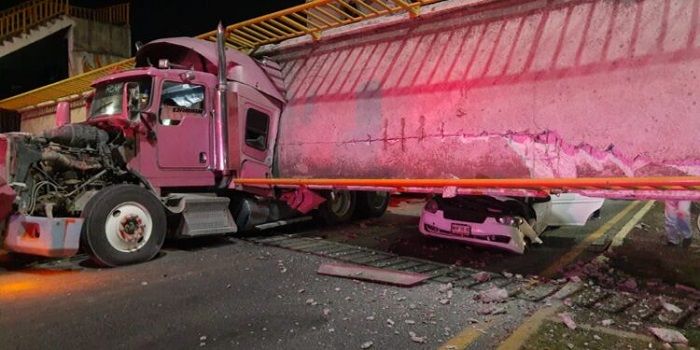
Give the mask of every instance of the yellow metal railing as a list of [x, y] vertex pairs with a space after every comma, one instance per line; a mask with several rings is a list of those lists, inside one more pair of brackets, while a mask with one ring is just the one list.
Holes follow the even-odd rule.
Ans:
[[[440, 1], [438, 0], [316, 0], [260, 17], [231, 25], [226, 28], [228, 44], [240, 50], [249, 53], [263, 45], [279, 42], [288, 39], [305, 35], [311, 35], [314, 39], [319, 39], [323, 31], [381, 16], [407, 11], [413, 16], [419, 15], [420, 6]], [[214, 41], [216, 34], [216, 30], [197, 37]]]
[[[419, 15], [420, 6], [440, 1], [440, 0], [317, 0], [232, 25], [226, 28], [228, 45], [247, 53], [251, 53], [260, 46], [279, 42], [291, 38], [309, 35], [316, 39], [320, 38], [323, 31], [382, 16], [403, 12], [409, 13], [412, 17]], [[133, 58], [106, 66], [18, 95], [0, 101], [0, 108], [12, 110], [24, 109], [41, 103], [81, 94], [90, 90], [92, 81], [116, 71], [129, 69], [134, 67], [135, 62]], [[216, 31], [212, 31], [198, 36], [196, 38], [215, 40]]]
[[127, 3], [96, 9], [71, 6], [68, 0], [32, 0], [10, 8], [0, 12], [0, 41], [4, 40], [28, 31], [38, 25], [57, 17], [66, 15], [97, 21], [115, 24], [129, 24], [129, 4]]
[[27, 31], [32, 28], [51, 19], [67, 14], [69, 7], [67, 0], [32, 0], [0, 12], [0, 41]]
[[129, 3], [120, 4], [96, 9], [73, 6], [69, 6], [69, 15], [75, 17], [89, 20], [115, 24], [129, 24]]

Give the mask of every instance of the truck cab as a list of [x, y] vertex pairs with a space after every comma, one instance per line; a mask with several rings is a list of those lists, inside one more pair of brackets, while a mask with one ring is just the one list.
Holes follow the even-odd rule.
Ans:
[[[311, 190], [301, 187], [276, 187], [268, 185], [239, 185], [237, 178], [273, 178], [278, 176], [276, 158], [279, 123], [285, 101], [280, 68], [274, 62], [254, 59], [239, 52], [225, 49], [220, 36], [216, 43], [192, 38], [172, 38], [153, 41], [138, 50], [135, 69], [109, 75], [94, 82], [95, 91], [87, 105], [87, 120], [83, 123], [62, 125], [38, 135], [18, 134], [0, 135], [0, 196], [13, 204], [0, 207], [0, 228], [5, 248], [16, 252], [55, 257], [74, 255], [81, 247], [100, 265], [115, 266], [148, 261], [157, 254], [166, 237], [182, 238], [231, 233], [275, 223], [284, 223], [312, 212], [329, 224], [351, 219], [356, 208], [366, 217], [382, 215], [388, 203], [388, 195], [380, 192], [352, 192], [346, 189]], [[65, 115], [57, 115], [57, 120], [69, 120]], [[69, 109], [58, 107], [59, 114]]]

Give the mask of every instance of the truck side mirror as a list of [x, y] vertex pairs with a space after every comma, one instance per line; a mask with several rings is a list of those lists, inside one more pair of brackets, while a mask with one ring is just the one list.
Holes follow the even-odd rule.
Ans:
[[62, 101], [57, 103], [56, 109], [55, 126], [60, 127], [70, 123], [70, 103], [66, 101]]
[[126, 108], [128, 117], [130, 121], [136, 121], [140, 119], [140, 112], [141, 114], [140, 105], [140, 89], [138, 84], [134, 82], [127, 82], [124, 87], [124, 96], [126, 96]]

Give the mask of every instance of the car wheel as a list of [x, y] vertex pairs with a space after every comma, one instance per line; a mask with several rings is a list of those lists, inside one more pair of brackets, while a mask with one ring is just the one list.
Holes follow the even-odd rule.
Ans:
[[104, 189], [96, 194], [90, 201], [83, 212], [85, 220], [83, 225], [82, 240], [85, 250], [98, 265], [113, 267], [143, 262], [152, 259], [160, 250], [165, 239], [167, 227], [167, 220], [163, 206], [157, 198], [144, 188], [134, 185], [116, 185]]

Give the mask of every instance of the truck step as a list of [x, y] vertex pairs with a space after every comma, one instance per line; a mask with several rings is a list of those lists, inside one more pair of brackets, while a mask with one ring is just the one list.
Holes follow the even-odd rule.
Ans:
[[220, 197], [198, 194], [182, 194], [182, 198], [184, 209], [182, 212], [183, 218], [178, 234], [180, 237], [192, 237], [237, 232], [237, 227], [233, 219], [229, 209], [229, 199], [224, 197]]

